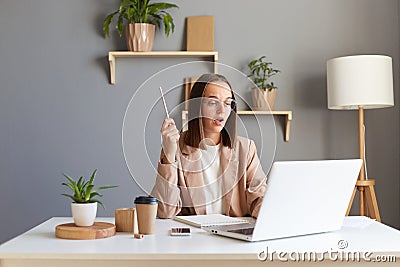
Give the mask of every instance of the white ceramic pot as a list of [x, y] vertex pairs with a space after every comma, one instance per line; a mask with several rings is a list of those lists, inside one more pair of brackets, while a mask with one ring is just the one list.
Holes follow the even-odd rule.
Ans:
[[73, 216], [75, 225], [80, 226], [92, 226], [96, 217], [97, 211], [97, 204], [96, 202], [94, 203], [71, 203], [71, 207], [72, 215]]

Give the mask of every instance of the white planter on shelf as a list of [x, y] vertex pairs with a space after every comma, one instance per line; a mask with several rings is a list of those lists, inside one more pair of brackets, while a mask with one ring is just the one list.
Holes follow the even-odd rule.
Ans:
[[71, 206], [72, 216], [74, 220], [75, 225], [80, 226], [92, 226], [94, 223], [96, 217], [97, 211], [97, 202], [93, 202], [95, 203], [71, 203]]

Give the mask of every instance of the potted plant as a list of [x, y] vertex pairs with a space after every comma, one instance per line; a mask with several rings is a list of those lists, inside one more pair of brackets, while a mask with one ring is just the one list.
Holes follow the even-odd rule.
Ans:
[[281, 71], [273, 68], [271, 62], [266, 61], [266, 56], [261, 56], [260, 58], [252, 60], [248, 64], [251, 73], [247, 76], [252, 79], [254, 83], [257, 87], [252, 89], [252, 95], [253, 105], [255, 110], [274, 110], [274, 106], [275, 102], [277, 88], [272, 81], [269, 83], [269, 79], [273, 76], [281, 72]]
[[92, 226], [96, 217], [97, 209], [97, 202], [104, 208], [103, 203], [94, 197], [101, 197], [101, 195], [97, 192], [104, 189], [113, 188], [117, 186], [103, 186], [96, 188], [94, 188], [93, 182], [95, 178], [97, 170], [94, 170], [88, 182], [82, 175], [77, 182], [72, 178], [66, 174], [63, 174], [65, 178], [70, 182], [61, 184], [64, 185], [71, 189], [74, 195], [66, 194], [61, 194], [72, 199], [74, 203], [71, 203], [71, 209], [74, 220], [75, 225], [80, 226]]
[[130, 51], [138, 51], [142, 52], [151, 51], [153, 46], [155, 27], [160, 28], [162, 23], [164, 27], [165, 36], [169, 36], [170, 32], [174, 32], [174, 25], [172, 16], [165, 10], [172, 8], [178, 8], [178, 6], [174, 4], [161, 2], [151, 3], [151, 0], [122, 0], [118, 10], [106, 16], [103, 23], [103, 30], [105, 37], [109, 37], [109, 26], [115, 15], [119, 14], [116, 27], [121, 38], [122, 36], [124, 27], [123, 23], [125, 19], [128, 23], [125, 27], [125, 33], [127, 46]]

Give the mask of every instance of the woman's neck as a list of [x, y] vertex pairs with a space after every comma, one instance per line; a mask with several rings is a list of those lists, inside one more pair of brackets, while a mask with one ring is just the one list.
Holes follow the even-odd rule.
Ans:
[[202, 142], [204, 141], [205, 144], [210, 146], [217, 145], [220, 143], [221, 139], [221, 133], [205, 133], [204, 140], [203, 138]]

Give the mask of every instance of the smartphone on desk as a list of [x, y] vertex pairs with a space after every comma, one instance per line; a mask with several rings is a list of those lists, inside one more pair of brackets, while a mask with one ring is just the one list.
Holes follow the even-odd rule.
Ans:
[[191, 229], [189, 228], [184, 227], [182, 228], [171, 228], [170, 235], [173, 236], [190, 236], [191, 234]]

